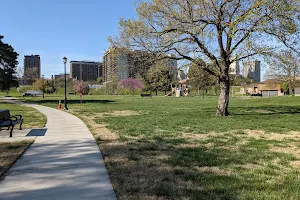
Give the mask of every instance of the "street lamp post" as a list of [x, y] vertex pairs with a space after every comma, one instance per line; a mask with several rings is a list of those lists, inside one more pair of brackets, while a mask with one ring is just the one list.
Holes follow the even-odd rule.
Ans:
[[65, 88], [64, 93], [65, 97], [64, 102], [64, 110], [68, 110], [67, 106], [67, 102], [66, 89], [67, 86], [66, 85], [67, 81], [66, 83], [66, 68], [67, 58], [65, 57], [63, 58], [64, 66], [64, 74], [65, 86], [64, 90]]
[[42, 89], [43, 99], [44, 97], [44, 91], [45, 93], [44, 89], [45, 91], [44, 79], [44, 75], [42, 75]]

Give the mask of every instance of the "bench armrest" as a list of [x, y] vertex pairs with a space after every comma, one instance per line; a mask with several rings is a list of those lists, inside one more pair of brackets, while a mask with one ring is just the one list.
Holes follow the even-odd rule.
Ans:
[[[17, 120], [21, 120], [22, 119], [22, 115], [17, 115], [9, 117], [11, 118], [15, 118]], [[18, 117], [19, 117], [19, 118], [18, 119]]]

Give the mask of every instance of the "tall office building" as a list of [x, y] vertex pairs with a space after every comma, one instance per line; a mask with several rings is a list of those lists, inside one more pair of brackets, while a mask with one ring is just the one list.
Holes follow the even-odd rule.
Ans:
[[38, 55], [25, 55], [24, 58], [24, 79], [26, 80], [30, 79], [32, 82], [35, 79], [39, 79], [41, 76], [41, 65], [40, 56]]
[[250, 78], [257, 82], [260, 82], [261, 66], [261, 62], [257, 60], [253, 60], [249, 61], [243, 62], [243, 76], [246, 78]]
[[[64, 73], [60, 73], [62, 74], [54, 75], [54, 79], [57, 80], [63, 78], [64, 78]], [[66, 77], [69, 78], [70, 76], [70, 74], [66, 74]]]
[[[240, 74], [240, 68], [239, 61], [233, 61], [235, 62], [231, 63], [229, 71], [229, 74], [237, 76], [241, 75]], [[236, 60], [236, 57], [235, 58]]]
[[101, 68], [101, 64], [100, 62], [84, 61], [71, 61], [70, 64], [70, 78], [86, 81], [95, 81], [98, 79], [99, 75], [99, 68]]

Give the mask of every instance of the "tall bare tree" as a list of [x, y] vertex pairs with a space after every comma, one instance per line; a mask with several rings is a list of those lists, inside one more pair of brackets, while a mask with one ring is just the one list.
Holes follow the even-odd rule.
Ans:
[[268, 68], [266, 74], [267, 78], [272, 78], [279, 79], [288, 83], [288, 89], [289, 94], [293, 94], [294, 86], [295, 88], [295, 83], [300, 74], [300, 59], [299, 54], [294, 52], [291, 50], [284, 50], [277, 53], [275, 53], [270, 59], [268, 63]]
[[[119, 37], [109, 39], [112, 43], [112, 45], [145, 50], [163, 55], [167, 53], [173, 54], [175, 59], [185, 59], [195, 64], [200, 57], [214, 64], [204, 67], [203, 69], [217, 78], [220, 85], [220, 93], [217, 108], [217, 115], [221, 116], [225, 116], [229, 115], [228, 109], [230, 85], [228, 73], [232, 62], [261, 54], [265, 54], [270, 52], [279, 47], [287, 46], [298, 52], [299, 48], [299, 44], [297, 40], [299, 36], [299, 11], [300, 5], [299, 0], [141, 0], [136, 5], [137, 19], [121, 19], [119, 23], [120, 25], [120, 33]], [[237, 59], [234, 55], [239, 55]]]
[[37, 68], [29, 68], [25, 70], [24, 71], [24, 80], [25, 80], [27, 84], [32, 85], [35, 81], [39, 79], [39, 75], [38, 70]]

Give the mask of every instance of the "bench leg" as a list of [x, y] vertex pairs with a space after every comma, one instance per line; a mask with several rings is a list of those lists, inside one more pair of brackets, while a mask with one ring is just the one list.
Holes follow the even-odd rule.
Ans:
[[12, 136], [12, 132], [14, 128], [14, 124], [11, 128], [10, 135], [11, 138]]
[[22, 126], [23, 120], [20, 124], [20, 129], [18, 130], [22, 130]]

